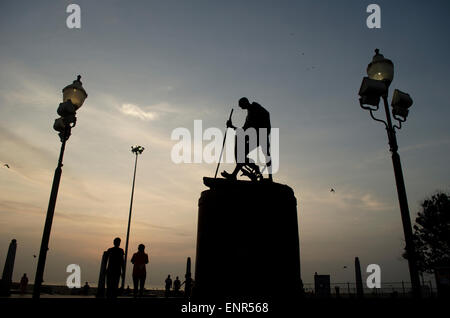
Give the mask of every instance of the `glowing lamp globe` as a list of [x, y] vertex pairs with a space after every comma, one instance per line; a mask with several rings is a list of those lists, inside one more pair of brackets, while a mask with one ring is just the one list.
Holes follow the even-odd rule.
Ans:
[[80, 81], [81, 77], [82, 76], [78, 75], [76, 80], [71, 84], [67, 86], [62, 90], [63, 96], [63, 102], [70, 100], [77, 110], [83, 105], [84, 101], [87, 97], [88, 96], [82, 85], [82, 82]]
[[376, 53], [372, 61], [367, 68], [367, 74], [369, 78], [374, 80], [383, 81], [389, 86], [393, 79], [394, 75], [394, 65], [392, 61], [388, 59], [384, 58], [383, 54], [380, 54], [378, 49], [376, 49], [375, 52]]

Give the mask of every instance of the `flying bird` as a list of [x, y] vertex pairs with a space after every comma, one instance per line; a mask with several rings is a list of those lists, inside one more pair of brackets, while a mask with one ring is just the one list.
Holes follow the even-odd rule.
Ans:
[[7, 164], [5, 164], [3, 165], [9, 169], [11, 167]]
[[330, 192], [335, 193], [335, 191], [332, 187], [330, 191]]

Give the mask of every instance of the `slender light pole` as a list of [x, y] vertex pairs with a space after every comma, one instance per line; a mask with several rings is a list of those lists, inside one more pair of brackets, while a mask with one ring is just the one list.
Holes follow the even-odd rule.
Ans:
[[141, 152], [143, 152], [145, 148], [141, 146], [133, 146], [132, 145], [131, 150], [135, 155], [135, 162], [133, 179], [132, 186], [131, 198], [130, 205], [128, 222], [127, 233], [125, 249], [125, 253], [124, 268], [122, 279], [121, 289], [124, 290], [126, 275], [127, 256], [128, 252], [129, 237], [130, 231], [130, 227], [132, 211], [133, 199], [134, 195], [135, 181], [138, 155], [143, 153]]
[[396, 182], [398, 199], [400, 207], [401, 217], [405, 239], [406, 249], [413, 293], [415, 297], [420, 297], [421, 291], [418, 267], [417, 267], [415, 247], [414, 245], [412, 228], [408, 204], [405, 183], [404, 181], [401, 163], [395, 131], [392, 124], [388, 108], [387, 96], [383, 96], [384, 105], [387, 116], [388, 127], [387, 130], [394, 172]]
[[61, 117], [55, 120], [53, 128], [60, 133], [61, 147], [57, 166], [55, 172], [50, 197], [42, 239], [37, 267], [33, 292], [33, 299], [40, 299], [40, 289], [43, 281], [43, 277], [51, 230], [54, 213], [59, 187], [62, 171], [64, 153], [66, 142], [69, 138], [71, 134], [71, 129], [76, 125], [76, 112], [81, 106], [87, 97], [87, 93], [82, 86], [80, 74], [77, 78], [71, 85], [66, 86], [63, 90], [63, 102], [59, 106], [57, 112]]
[[[396, 129], [401, 129], [403, 121], [405, 122], [409, 112], [409, 108], [412, 104], [412, 100], [409, 95], [396, 89], [391, 103], [393, 117], [398, 121], [399, 125], [393, 125], [387, 99], [389, 86], [392, 81], [394, 73], [394, 67], [393, 62], [385, 58], [376, 48], [372, 62], [368, 65], [367, 70], [368, 77], [364, 77], [359, 93], [360, 97], [360, 105], [364, 110], [369, 110], [371, 116], [375, 121], [382, 122], [386, 127], [395, 177], [398, 197], [405, 240], [407, 257], [413, 294], [418, 299], [421, 295], [421, 289], [417, 264], [417, 257], [413, 239], [413, 235], [405, 185], [403, 175], [396, 136]], [[380, 96], [383, 100], [386, 120], [379, 119], [374, 116], [374, 112], [379, 109]]]

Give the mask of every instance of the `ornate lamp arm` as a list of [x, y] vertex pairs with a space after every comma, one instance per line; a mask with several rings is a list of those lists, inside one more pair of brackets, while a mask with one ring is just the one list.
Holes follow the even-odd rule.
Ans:
[[373, 111], [371, 108], [370, 113], [370, 114], [373, 120], [383, 123], [385, 126], [387, 130], [388, 126], [388, 125], [384, 120], [376, 118], [373, 113]]

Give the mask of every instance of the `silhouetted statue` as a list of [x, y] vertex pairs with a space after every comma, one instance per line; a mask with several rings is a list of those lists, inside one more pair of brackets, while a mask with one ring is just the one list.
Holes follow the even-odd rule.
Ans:
[[[225, 171], [220, 174], [225, 178], [235, 180], [240, 170], [244, 176], [245, 175], [254, 181], [264, 179], [258, 166], [248, 156], [249, 153], [260, 146], [265, 158], [269, 174], [269, 180], [272, 180], [272, 171], [270, 155], [270, 147], [269, 138], [271, 126], [270, 121], [270, 115], [268, 111], [256, 102], [250, 103], [246, 97], [242, 97], [239, 101], [239, 105], [242, 109], [246, 109], [248, 113], [242, 130], [237, 131], [235, 142], [235, 152], [236, 166], [234, 170], [231, 174]], [[248, 135], [242, 136], [248, 129], [255, 129], [256, 135], [256, 145], [252, 144], [251, 143]], [[242, 150], [238, 146], [238, 140], [244, 140], [245, 144], [244, 148], [245, 152], [243, 156], [238, 152]], [[236, 129], [229, 118], [226, 124], [228, 128]], [[266, 129], [266, 133], [261, 135], [260, 127]], [[245, 162], [240, 162], [243, 158]]]
[[28, 281], [29, 281], [26, 273], [24, 273], [21, 279], [19, 287], [21, 295], [22, 293], [23, 295], [26, 291], [28, 285]]
[[144, 251], [146, 247], [141, 243], [138, 247], [138, 251], [132, 256], [131, 263], [134, 264], [132, 278], [133, 276], [134, 290], [134, 297], [137, 297], [138, 291], [138, 284], [139, 286], [139, 295], [143, 297], [144, 286], [146, 278], [146, 265], [149, 261], [148, 256]]
[[165, 297], [169, 297], [170, 293], [170, 289], [172, 288], [172, 280], [170, 276], [169, 274], [165, 281]]
[[181, 281], [180, 281], [178, 276], [176, 276], [176, 278], [174, 282], [173, 283], [173, 288], [175, 296], [178, 296], [180, 291], [181, 283]]
[[118, 294], [118, 289], [119, 281], [124, 269], [124, 250], [119, 247], [121, 242], [121, 238], [115, 238], [113, 242], [114, 242], [114, 247], [108, 249], [107, 254], [107, 268], [106, 272], [107, 280], [107, 298], [116, 298]]

